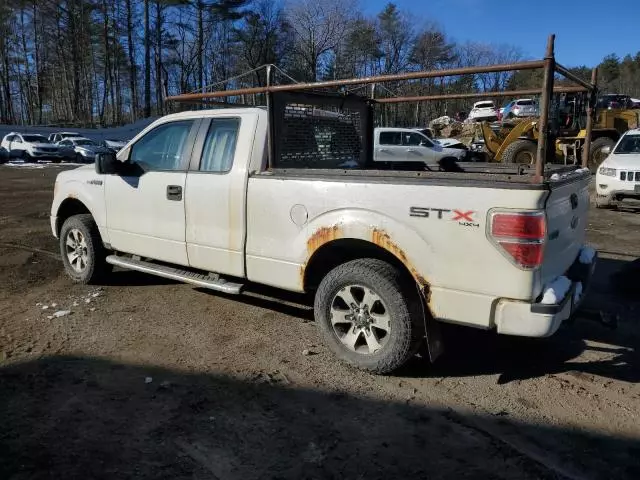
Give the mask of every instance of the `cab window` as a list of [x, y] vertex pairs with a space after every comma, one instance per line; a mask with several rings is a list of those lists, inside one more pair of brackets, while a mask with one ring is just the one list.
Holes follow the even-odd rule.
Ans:
[[224, 173], [229, 171], [232, 168], [238, 134], [240, 120], [236, 118], [219, 118], [212, 119], [209, 128], [203, 149], [200, 166], [200, 171]]
[[402, 145], [401, 132], [397, 131], [388, 131], [386, 132], [380, 132], [379, 141], [380, 145]]
[[145, 170], [158, 171], [178, 171], [185, 170], [185, 161], [187, 149], [187, 140], [194, 122], [193, 119], [162, 124], [147, 133], [132, 146], [129, 161], [139, 165]]

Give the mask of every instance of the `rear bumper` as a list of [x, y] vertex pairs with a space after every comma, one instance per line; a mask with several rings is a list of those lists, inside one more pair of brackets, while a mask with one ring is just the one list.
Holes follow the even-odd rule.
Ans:
[[[563, 300], [556, 304], [528, 303], [505, 299], [499, 300], [496, 306], [495, 315], [495, 322], [498, 334], [533, 337], [547, 337], [553, 335], [564, 321], [569, 319], [577, 310], [586, 296], [597, 262], [597, 253], [590, 264], [580, 264], [578, 257], [566, 274], [571, 281], [571, 285]], [[582, 292], [578, 296], [579, 284], [582, 284]]]

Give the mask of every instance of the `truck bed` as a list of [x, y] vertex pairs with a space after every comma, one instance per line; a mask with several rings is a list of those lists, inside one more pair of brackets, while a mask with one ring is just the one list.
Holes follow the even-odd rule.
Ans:
[[413, 184], [418, 183], [429, 183], [434, 185], [467, 186], [543, 190], [548, 188], [548, 183], [552, 181], [556, 184], [570, 182], [577, 178], [579, 173], [585, 176], [588, 172], [578, 171], [577, 167], [571, 166], [548, 164], [545, 169], [544, 181], [535, 181], [535, 174], [534, 167], [530, 165], [512, 164], [502, 164], [478, 162], [459, 162], [455, 164], [460, 170], [446, 171], [439, 170], [440, 164], [427, 165], [431, 170], [410, 171], [404, 170], [374, 169], [345, 169], [277, 168], [253, 174], [277, 177], [316, 179], [320, 177], [325, 180], [344, 180], [345, 176], [354, 182], [359, 178], [371, 182], [387, 182]]

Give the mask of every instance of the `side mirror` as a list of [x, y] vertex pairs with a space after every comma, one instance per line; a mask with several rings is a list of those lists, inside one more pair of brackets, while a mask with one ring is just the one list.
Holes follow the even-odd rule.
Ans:
[[611, 147], [609, 146], [605, 146], [601, 149], [601, 153], [605, 155], [609, 155], [611, 152]]
[[96, 173], [101, 174], [113, 174], [117, 172], [118, 162], [116, 156], [112, 151], [107, 153], [100, 153], [96, 154], [95, 167]]

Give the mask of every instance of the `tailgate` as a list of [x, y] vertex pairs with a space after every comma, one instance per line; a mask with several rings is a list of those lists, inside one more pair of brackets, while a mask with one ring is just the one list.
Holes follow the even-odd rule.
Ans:
[[591, 175], [585, 171], [572, 174], [570, 178], [549, 182], [550, 192], [545, 208], [547, 217], [547, 240], [541, 272], [543, 285], [565, 273], [573, 263], [585, 241], [587, 218], [590, 200], [588, 191]]

